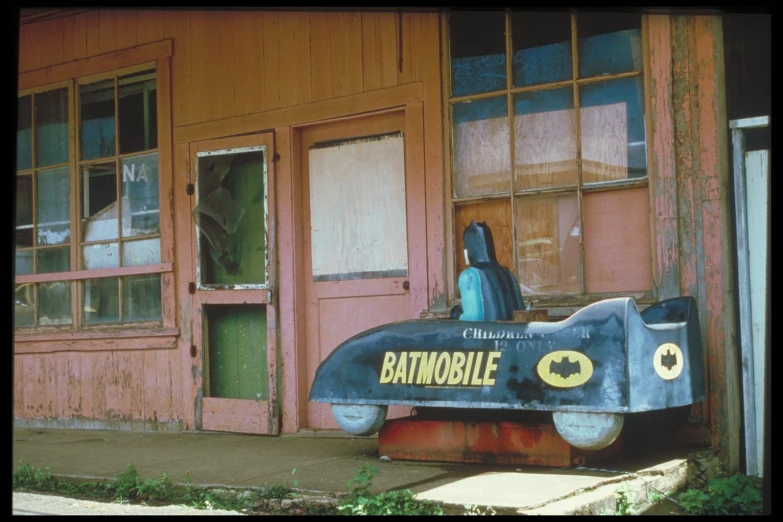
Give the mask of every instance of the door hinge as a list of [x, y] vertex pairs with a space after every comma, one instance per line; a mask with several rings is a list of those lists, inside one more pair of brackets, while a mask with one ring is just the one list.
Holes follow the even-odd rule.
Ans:
[[189, 195], [193, 195], [195, 191], [195, 188], [193, 183], [188, 183], [186, 186], [186, 194]]
[[272, 158], [273, 163], [274, 162], [278, 162], [280, 159], [280, 155], [279, 153], [275, 153]]
[[188, 285], [188, 290], [190, 294], [194, 294], [196, 290], [196, 284], [193, 282], [189, 282]]
[[191, 345], [190, 349], [190, 353], [191, 357], [195, 357], [197, 353], [197, 349], [196, 345]]

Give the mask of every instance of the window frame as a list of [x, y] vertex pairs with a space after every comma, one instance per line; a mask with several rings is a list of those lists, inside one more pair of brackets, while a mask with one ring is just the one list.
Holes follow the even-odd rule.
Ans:
[[[109, 337], [126, 337], [125, 331], [131, 330], [138, 341], [115, 346], [116, 348], [145, 349], [153, 347], [173, 347], [172, 336], [179, 334], [176, 326], [173, 263], [174, 252], [173, 239], [174, 227], [171, 202], [172, 174], [171, 67], [172, 43], [169, 39], [20, 74], [17, 91], [17, 98], [68, 86], [69, 106], [69, 159], [71, 238], [69, 243], [71, 267], [79, 268], [71, 271], [15, 275], [14, 284], [57, 282], [70, 282], [72, 323], [67, 325], [40, 325], [14, 328], [16, 353], [33, 353], [63, 350], [65, 346], [51, 346], [51, 340], [99, 339]], [[98, 81], [103, 77], [110, 78], [148, 69], [154, 71], [156, 76], [157, 117], [158, 191], [159, 197], [161, 262], [157, 264], [92, 270], [81, 270], [81, 226], [79, 216], [79, 162], [77, 156], [78, 125], [77, 86]], [[132, 276], [144, 274], [161, 274], [161, 319], [153, 321], [84, 324], [81, 309], [83, 298], [83, 281], [89, 279]], [[91, 350], [89, 341], [84, 347]]]
[[[449, 307], [459, 303], [456, 285], [458, 259], [462, 254], [455, 251], [458, 243], [455, 212], [459, 205], [489, 201], [510, 201], [512, 223], [514, 219], [514, 201], [521, 196], [539, 196], [573, 194], [577, 196], [580, 229], [579, 258], [581, 277], [581, 292], [566, 294], [524, 294], [525, 301], [535, 307], [550, 308], [550, 316], [567, 317], [588, 304], [612, 297], [631, 297], [642, 306], [655, 302], [663, 294], [667, 297], [679, 296], [678, 289], [665, 288], [660, 284], [668, 271], [676, 270], [676, 261], [662, 256], [657, 240], [656, 209], [672, 200], [676, 203], [676, 191], [665, 182], [667, 194], [655, 194], [658, 183], [656, 170], [663, 145], [654, 139], [655, 125], [651, 107], [666, 109], [671, 119], [671, 77], [667, 78], [669, 91], [659, 95], [652, 91], [650, 35], [649, 18], [666, 19], [666, 23], [656, 23], [656, 30], [669, 27], [668, 17], [650, 15], [640, 12], [641, 24], [642, 70], [578, 78], [577, 28], [579, 9], [568, 10], [571, 17], [571, 45], [572, 75], [569, 79], [527, 86], [514, 87], [513, 82], [513, 63], [509, 56], [513, 56], [512, 9], [503, 9], [505, 24], [506, 87], [502, 89], [455, 97], [452, 95], [449, 11], [441, 13], [442, 85], [444, 135], [444, 184], [446, 231], [446, 273]], [[643, 76], [644, 95], [646, 159], [647, 173], [644, 177], [604, 182], [593, 182], [586, 186], [582, 180], [581, 137], [580, 126], [575, 136], [580, 152], [577, 158], [579, 173], [576, 187], [551, 187], [524, 190], [516, 187], [514, 164], [514, 94], [579, 85]], [[650, 290], [621, 292], [587, 293], [585, 289], [585, 262], [583, 200], [584, 194], [614, 190], [631, 189], [646, 186], [650, 203], [650, 236], [652, 277]], [[500, 194], [457, 197], [454, 187], [454, 155], [452, 109], [455, 104], [467, 101], [493, 98], [506, 96], [509, 131], [510, 192]], [[579, 119], [579, 90], [574, 90], [574, 103], [575, 119]], [[670, 59], [672, 51], [669, 47], [656, 62]], [[518, 248], [513, 248], [515, 273], [518, 262]], [[512, 224], [513, 242], [516, 244], [516, 227]], [[671, 238], [676, 245], [676, 236]], [[671, 231], [663, 230], [663, 235]]]

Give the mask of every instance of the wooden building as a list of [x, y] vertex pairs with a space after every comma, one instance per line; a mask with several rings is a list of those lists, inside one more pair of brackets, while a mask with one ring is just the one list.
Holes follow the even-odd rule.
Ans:
[[23, 9], [19, 31], [13, 411], [15, 426], [136, 430], [212, 430], [272, 434], [336, 428], [327, 408], [306, 401], [317, 364], [341, 341], [371, 326], [403, 319], [444, 315], [458, 299], [455, 281], [464, 266], [460, 235], [471, 219], [489, 222], [501, 262], [515, 270], [526, 300], [558, 319], [589, 303], [612, 296], [633, 296], [641, 306], [679, 294], [697, 297], [707, 358], [708, 400], [694, 406], [682, 439], [717, 448], [729, 469], [738, 467], [740, 421], [735, 339], [727, 130], [721, 15], [503, 12], [481, 13], [350, 11], [193, 10]]

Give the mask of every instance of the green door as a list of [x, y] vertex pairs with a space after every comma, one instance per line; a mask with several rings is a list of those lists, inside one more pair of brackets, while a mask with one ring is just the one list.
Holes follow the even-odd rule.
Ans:
[[236, 138], [237, 147], [214, 149], [215, 144], [206, 142], [192, 144], [196, 170], [195, 204], [192, 212], [196, 241], [196, 271], [194, 339], [201, 348], [201, 387], [200, 428], [206, 430], [269, 434], [278, 434], [279, 414], [276, 399], [275, 312], [271, 304], [272, 284], [269, 249], [269, 179], [268, 151], [272, 150], [270, 135]]

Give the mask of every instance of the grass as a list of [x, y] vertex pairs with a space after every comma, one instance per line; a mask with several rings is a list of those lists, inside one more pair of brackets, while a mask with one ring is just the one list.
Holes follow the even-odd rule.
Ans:
[[[258, 490], [248, 491], [197, 487], [193, 485], [189, 473], [184, 479], [184, 485], [175, 485], [165, 473], [159, 476], [142, 479], [134, 465], [130, 462], [126, 469], [108, 481], [78, 481], [54, 478], [49, 468], [42, 469], [21, 462], [14, 468], [12, 486], [14, 491], [18, 490], [60, 494], [64, 496], [107, 502], [116, 502], [149, 505], [182, 505], [198, 509], [217, 509], [254, 514], [338, 514], [336, 507], [302, 501], [288, 483], [266, 485]], [[283, 506], [283, 500], [300, 501], [291, 503], [287, 508]], [[294, 481], [295, 488], [299, 481]]]

